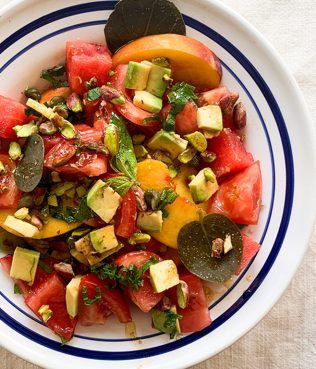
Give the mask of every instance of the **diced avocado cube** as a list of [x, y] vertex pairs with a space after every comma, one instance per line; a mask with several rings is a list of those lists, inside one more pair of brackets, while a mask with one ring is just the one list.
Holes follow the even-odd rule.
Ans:
[[158, 330], [165, 333], [169, 334], [171, 338], [174, 338], [177, 334], [181, 332], [180, 328], [179, 319], [173, 319], [173, 315], [177, 314], [177, 310], [175, 305], [172, 305], [169, 311], [162, 311], [155, 308], [151, 310], [151, 314], [153, 322], [153, 326]]
[[88, 266], [89, 264], [87, 257], [77, 250], [77, 249], [74, 248], [70, 250], [70, 253], [72, 257], [73, 257], [81, 263]]
[[176, 134], [173, 132], [168, 132], [162, 129], [155, 134], [149, 141], [147, 145], [151, 150], [156, 150], [167, 151], [170, 155], [172, 159], [174, 159], [187, 148], [188, 141], [181, 138], [180, 135]]
[[222, 112], [220, 106], [216, 105], [206, 105], [208, 106], [199, 107], [197, 110], [197, 124], [200, 129], [202, 129], [213, 132], [219, 132], [223, 129], [223, 125]]
[[71, 279], [71, 280], [66, 287], [66, 306], [68, 314], [73, 318], [78, 314], [79, 291], [80, 284], [82, 276], [77, 276]]
[[[194, 202], [197, 203], [205, 202], [206, 201], [218, 190], [218, 186], [215, 174], [213, 173], [214, 174], [213, 181], [206, 179], [210, 176], [209, 175], [210, 168], [205, 168], [201, 170], [189, 184], [189, 188]], [[207, 177], [204, 172], [206, 169], [207, 171]]]
[[41, 254], [37, 251], [26, 249], [20, 247], [16, 247], [15, 251], [14, 251], [12, 263], [10, 271], [10, 277], [16, 279], [20, 279], [24, 281], [29, 283], [29, 286], [33, 284], [37, 268], [38, 262]]
[[145, 64], [151, 67], [147, 83], [146, 91], [147, 91], [154, 95], [158, 97], [162, 97], [168, 85], [168, 84], [165, 80], [166, 78], [170, 78], [171, 74], [171, 69], [154, 64], [148, 61], [143, 61], [142, 64]]
[[33, 238], [38, 232], [39, 231], [37, 227], [23, 220], [18, 219], [12, 216], [7, 216], [4, 223], [5, 226], [17, 232], [25, 237], [29, 238]]
[[97, 229], [89, 233], [90, 239], [94, 249], [98, 252], [101, 253], [105, 251], [108, 251], [114, 248], [118, 245], [118, 241], [115, 235], [114, 229], [114, 225], [110, 225], [99, 229]]
[[75, 249], [80, 253], [85, 256], [89, 255], [93, 250], [92, 244], [91, 243], [89, 234], [81, 238], [75, 242]]
[[186, 135], [185, 134], [184, 138], [187, 139], [190, 143], [196, 150], [200, 152], [204, 152], [207, 148], [207, 143], [206, 138], [201, 132], [197, 131], [194, 132]]
[[95, 251], [87, 255], [87, 259], [90, 265], [94, 265], [99, 263], [106, 258], [113, 254], [117, 252], [122, 248], [125, 246], [121, 243], [117, 243], [119, 244], [114, 248], [111, 249], [107, 251], [105, 251], [100, 254], [101, 253], [96, 253]]
[[152, 285], [155, 292], [159, 293], [179, 284], [180, 282], [178, 273], [177, 268], [173, 260], [164, 260], [156, 264], [151, 265], [149, 273], [150, 275], [150, 280]]
[[112, 219], [120, 205], [121, 199], [120, 195], [114, 191], [111, 187], [106, 186], [104, 182], [100, 178], [93, 186], [89, 191], [87, 195], [87, 204], [104, 222], [108, 223]]
[[143, 90], [146, 88], [149, 74], [151, 67], [148, 65], [137, 62], [131, 61], [128, 64], [128, 66], [124, 82], [125, 87], [131, 89], [139, 90]]
[[216, 131], [211, 131], [203, 130], [203, 134], [206, 139], [211, 139], [218, 136], [219, 135], [221, 131], [215, 132]]
[[160, 232], [162, 228], [163, 219], [162, 215], [162, 211], [158, 210], [160, 211], [144, 212], [140, 212], [138, 213], [137, 222], [137, 227], [142, 230], [144, 231], [151, 232]]
[[136, 90], [134, 95], [133, 102], [134, 105], [146, 111], [153, 113], [158, 113], [161, 111], [162, 107], [162, 99], [144, 90]]

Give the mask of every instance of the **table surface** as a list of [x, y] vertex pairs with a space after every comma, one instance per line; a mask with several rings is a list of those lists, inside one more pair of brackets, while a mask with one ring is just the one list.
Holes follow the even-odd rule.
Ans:
[[[270, 312], [255, 328], [233, 345], [214, 357], [189, 369], [225, 369], [229, 368], [240, 369], [289, 369], [311, 369], [315, 367], [316, 355], [316, 321], [314, 317], [316, 305], [316, 226], [303, 262], [292, 282], [282, 297]], [[316, 43], [316, 7], [313, 0], [222, 0], [222, 2], [235, 10], [249, 21], [272, 43], [284, 60], [301, 88], [313, 118], [316, 114], [316, 55], [315, 51]], [[29, 363], [0, 348], [1, 369], [40, 369], [39, 367]], [[0, 0], [0, 6], [5, 4], [11, 0]]]

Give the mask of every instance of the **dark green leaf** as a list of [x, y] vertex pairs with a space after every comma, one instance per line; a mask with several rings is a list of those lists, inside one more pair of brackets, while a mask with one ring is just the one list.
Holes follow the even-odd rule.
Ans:
[[14, 285], [14, 294], [22, 294], [22, 292], [18, 284], [16, 282]]
[[174, 338], [177, 335], [178, 331], [177, 325], [177, 321], [182, 319], [182, 315], [180, 315], [171, 310], [170, 310], [166, 312], [166, 319], [164, 325], [164, 326], [167, 330], [171, 332], [170, 334], [170, 338]]
[[168, 94], [168, 98], [170, 105], [171, 103], [171, 108], [169, 113], [164, 123], [164, 127], [163, 127], [165, 131], [175, 131], [175, 118], [177, 114], [181, 112], [188, 101], [196, 101], [197, 97], [194, 92], [195, 91], [195, 87], [191, 85], [184, 82], [179, 82], [181, 83], [176, 83]]
[[116, 176], [118, 177], [113, 177], [106, 180], [105, 181], [106, 185], [108, 185], [109, 186], [121, 196], [123, 197], [133, 185], [135, 181], [131, 181], [128, 177], [122, 176]]
[[173, 189], [169, 188], [164, 188], [162, 192], [161, 191], [160, 200], [157, 209], [158, 210], [162, 210], [166, 207], [165, 206], [174, 202], [178, 196], [178, 195]]
[[42, 78], [48, 81], [54, 88], [63, 87], [68, 87], [69, 85], [67, 81], [59, 79], [55, 77], [59, 77], [64, 76], [65, 72], [65, 68], [63, 65], [61, 65], [48, 69], [46, 69], [42, 70], [41, 77]]
[[42, 177], [43, 170], [44, 156], [44, 144], [43, 140], [41, 136], [37, 134], [32, 134], [28, 139], [25, 146], [24, 153], [22, 160], [18, 164], [14, 173], [14, 179], [17, 186], [21, 191], [26, 192], [30, 192], [34, 190], [39, 183]]
[[171, 1], [165, 0], [122, 0], [117, 3], [106, 24], [104, 31], [107, 44], [113, 54], [123, 45], [142, 36], [158, 34], [173, 33], [184, 35], [186, 34], [185, 25], [181, 14], [179, 10]]
[[102, 292], [100, 288], [101, 287], [96, 287], [96, 295], [94, 298], [90, 299], [88, 295], [87, 288], [88, 287], [84, 286], [82, 288], [82, 297], [85, 305], [89, 306], [90, 305], [96, 304], [100, 299], [101, 301], [102, 296]]
[[111, 164], [119, 171], [123, 173], [128, 177], [133, 180], [135, 180], [137, 175], [137, 160], [134, 152], [132, 140], [126, 127], [124, 120], [114, 113], [112, 113], [110, 119], [110, 124], [114, 124], [118, 128], [119, 144], [118, 154], [112, 157]]
[[101, 96], [101, 89], [98, 87], [94, 87], [96, 88], [93, 88], [89, 90], [88, 89], [87, 96], [89, 101], [93, 101], [99, 99]]
[[[238, 227], [231, 220], [220, 214], [209, 214], [203, 218], [201, 222], [194, 221], [187, 224], [181, 228], [178, 237], [178, 249], [180, 258], [186, 268], [192, 273], [204, 280], [222, 283], [229, 279], [233, 274], [239, 265], [242, 257], [243, 244], [241, 235]], [[225, 240], [230, 235], [231, 241], [233, 247], [230, 251], [218, 258], [212, 256], [212, 249], [213, 241], [217, 239]]]
[[149, 190], [145, 191], [144, 196], [144, 198], [148, 207], [153, 211], [160, 210], [163, 212], [163, 216], [166, 217], [170, 214], [168, 212], [165, 208], [167, 205], [173, 203], [178, 196], [178, 195], [172, 188], [168, 188], [166, 187], [160, 192], [153, 190]]

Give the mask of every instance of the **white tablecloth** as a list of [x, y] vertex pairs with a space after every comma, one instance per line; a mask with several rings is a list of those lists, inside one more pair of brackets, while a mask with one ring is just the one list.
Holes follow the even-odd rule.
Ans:
[[[316, 363], [316, 227], [309, 249], [299, 270], [292, 282], [283, 296], [267, 316], [249, 333], [229, 348], [212, 358], [189, 369], [315, 369]], [[230, 6], [242, 15], [261, 31], [280, 53], [298, 82], [308, 105], [313, 118], [316, 114], [316, 5], [315, 0], [221, 0], [226, 4]], [[1, 369], [41, 369], [0, 348]], [[11, 0], [0, 0], [1, 6]]]

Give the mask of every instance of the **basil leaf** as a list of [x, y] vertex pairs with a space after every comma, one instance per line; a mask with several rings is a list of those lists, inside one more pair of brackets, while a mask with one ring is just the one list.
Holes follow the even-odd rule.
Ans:
[[89, 101], [93, 101], [99, 99], [101, 96], [101, 89], [98, 87], [94, 87], [96, 88], [93, 88], [89, 90], [88, 89], [87, 96]]
[[81, 199], [77, 208], [68, 207], [64, 209], [61, 203], [57, 208], [52, 207], [51, 210], [51, 215], [53, 218], [60, 219], [65, 221], [69, 224], [77, 221], [80, 222], [94, 217], [95, 213], [88, 207], [87, 202], [87, 198], [86, 196]]
[[110, 124], [114, 124], [118, 129], [118, 133], [119, 145], [118, 152], [111, 160], [111, 164], [119, 171], [123, 173], [128, 177], [133, 180], [135, 180], [137, 175], [137, 160], [135, 156], [132, 140], [126, 127], [124, 120], [122, 119], [113, 112], [110, 117]]
[[96, 303], [100, 300], [101, 300], [102, 296], [102, 292], [100, 288], [101, 287], [96, 287], [96, 296], [92, 299], [89, 298], [87, 291], [87, 287], [85, 286], [83, 286], [82, 289], [82, 297], [85, 305], [90, 306], [88, 305], [92, 305]]
[[54, 88], [63, 87], [68, 87], [69, 85], [67, 81], [61, 80], [56, 78], [56, 77], [60, 77], [64, 75], [66, 71], [64, 66], [63, 65], [59, 65], [49, 69], [46, 69], [42, 70], [41, 74], [41, 78], [42, 78], [48, 81]]
[[191, 85], [184, 82], [179, 82], [181, 83], [176, 83], [168, 94], [168, 100], [171, 105], [170, 111], [165, 121], [164, 122], [163, 129], [170, 132], [175, 130], [175, 118], [177, 114], [181, 112], [188, 101], [194, 101], [198, 99], [194, 92], [195, 91], [195, 87]]
[[116, 176], [118, 177], [113, 177], [106, 180], [105, 181], [106, 185], [110, 186], [115, 191], [121, 196], [123, 197], [133, 185], [135, 183], [128, 178], [129, 177], [123, 176]]

